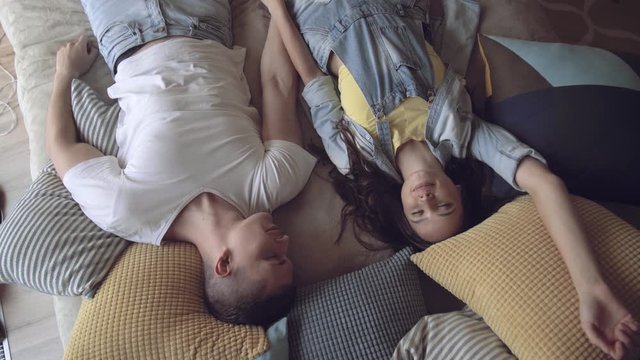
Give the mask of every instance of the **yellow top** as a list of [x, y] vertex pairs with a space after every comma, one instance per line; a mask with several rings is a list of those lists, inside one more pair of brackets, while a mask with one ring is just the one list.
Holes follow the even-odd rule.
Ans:
[[[401, 145], [409, 140], [424, 140], [426, 121], [428, 114], [428, 104], [426, 100], [419, 97], [408, 97], [385, 118], [389, 121], [394, 152]], [[350, 72], [345, 66], [341, 66], [338, 75], [338, 84], [342, 106], [346, 115], [365, 129], [373, 136], [377, 138], [376, 119], [367, 102], [364, 95]], [[432, 46], [425, 42], [428, 55], [431, 61], [435, 75], [436, 87], [440, 85], [444, 77], [445, 69], [444, 65]]]

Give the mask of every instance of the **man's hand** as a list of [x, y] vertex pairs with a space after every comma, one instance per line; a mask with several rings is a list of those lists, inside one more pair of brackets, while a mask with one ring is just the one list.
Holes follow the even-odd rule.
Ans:
[[68, 43], [59, 49], [57, 53], [56, 66], [56, 76], [62, 76], [70, 79], [77, 78], [86, 73], [94, 62], [98, 55], [98, 50], [96, 44], [90, 41], [87, 37], [83, 35], [78, 40]]
[[636, 360], [640, 358], [640, 324], [625, 308], [612, 293], [606, 285], [599, 285], [580, 295], [580, 311], [581, 325], [589, 340], [613, 358], [619, 360]]

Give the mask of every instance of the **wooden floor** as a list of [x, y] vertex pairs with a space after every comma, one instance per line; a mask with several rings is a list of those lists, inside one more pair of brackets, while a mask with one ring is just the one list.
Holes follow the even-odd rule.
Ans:
[[[61, 359], [63, 352], [55, 319], [52, 297], [30, 290], [11, 285], [0, 284], [0, 300], [4, 313], [8, 335], [11, 359], [18, 360]], [[13, 208], [30, 183], [28, 138], [24, 126], [15, 95], [11, 99], [11, 86], [3, 88], [11, 80], [0, 68], [0, 101], [9, 103], [18, 116], [19, 122], [18, 127], [6, 136], [0, 136], [0, 184], [7, 194], [8, 214]], [[13, 64], [14, 60], [13, 51], [1, 28], [0, 29], [0, 65], [15, 75]], [[0, 103], [0, 133], [3, 125], [11, 116]]]

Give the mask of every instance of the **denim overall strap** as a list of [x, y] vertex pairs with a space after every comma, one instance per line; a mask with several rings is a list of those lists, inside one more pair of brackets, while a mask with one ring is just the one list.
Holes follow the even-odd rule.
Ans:
[[435, 3], [441, 3], [441, 7], [440, 11], [430, 11], [428, 18], [428, 28], [433, 47], [444, 62], [450, 66], [457, 74], [464, 75], [467, 70], [479, 25], [480, 15], [480, 6], [477, 0], [429, 0]]
[[394, 159], [395, 158], [390, 127], [390, 125], [387, 119], [385, 118], [377, 120], [376, 127], [379, 142], [385, 157], [387, 157], [392, 164], [396, 163]]

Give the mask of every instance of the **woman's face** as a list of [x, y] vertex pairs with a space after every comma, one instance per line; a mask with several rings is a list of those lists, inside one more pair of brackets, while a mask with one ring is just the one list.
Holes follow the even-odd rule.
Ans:
[[423, 240], [434, 243], [444, 240], [458, 233], [462, 226], [464, 210], [459, 189], [443, 171], [434, 171], [422, 170], [411, 174], [405, 178], [401, 192], [401, 197], [404, 213], [411, 227], [418, 235]]

